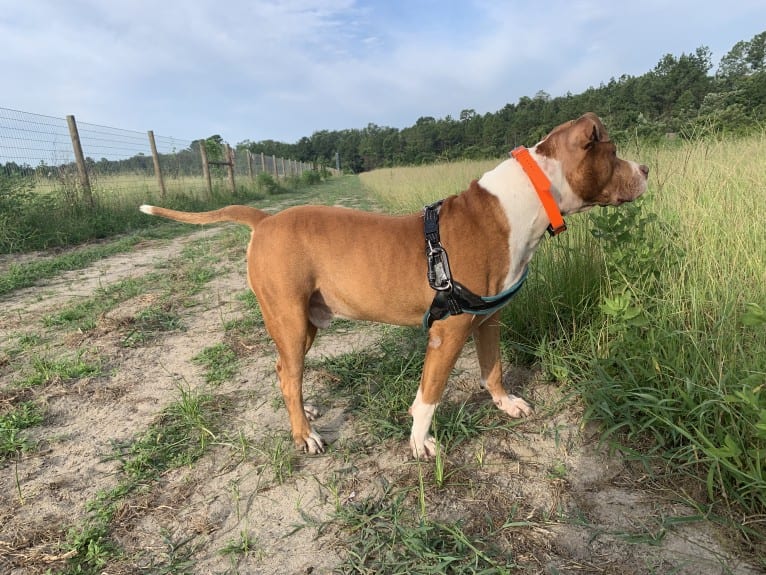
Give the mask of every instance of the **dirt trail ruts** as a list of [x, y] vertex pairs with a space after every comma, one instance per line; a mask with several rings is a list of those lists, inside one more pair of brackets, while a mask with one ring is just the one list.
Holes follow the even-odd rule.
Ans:
[[[345, 552], [331, 531], [318, 536], [317, 525], [331, 517], [336, 506], [381, 493], [382, 486], [414, 478], [407, 442], [391, 441], [364, 452], [298, 458], [295, 473], [280, 483], [269, 470], [237, 455], [236, 436], [245, 437], [250, 444], [284, 434], [288, 426], [274, 371], [274, 347], [265, 339], [243, 362], [238, 375], [215, 390], [231, 404], [226, 431], [196, 464], [167, 471], [151, 490], [133, 495], [122, 509], [113, 534], [127, 558], [104, 568], [104, 573], [148, 572], [182, 551], [187, 553], [191, 573], [330, 573]], [[191, 358], [224, 338], [224, 323], [246, 313], [238, 296], [247, 288], [243, 260], [216, 263], [216, 274], [182, 314], [185, 331], [172, 332], [140, 348], [120, 347], [120, 317], [132, 317], [150, 302], [152, 296], [139, 296], [121, 304], [100, 320], [99, 328], [85, 334], [49, 332], [47, 352], [67, 354], [77, 351], [102, 361], [102, 374], [72, 383], [51, 382], [36, 394], [46, 411], [44, 424], [29, 431], [39, 448], [0, 466], [0, 571], [21, 575], [62, 568], [61, 530], [84, 519], [87, 502], [115, 485], [118, 462], [107, 458], [114, 442], [126, 441], [153, 422], [162, 408], [178, 398], [180, 388], [204, 388], [202, 369]], [[471, 472], [481, 494], [492, 489], [494, 503], [513, 504], [525, 513], [529, 524], [519, 532], [517, 559], [530, 573], [683, 573], [694, 575], [759, 572], [720, 544], [718, 531], [708, 523], [669, 520], [695, 516], [695, 511], [651, 489], [644, 475], [598, 444], [598, 429], [582, 425], [579, 404], [528, 370], [509, 368], [507, 382], [536, 404], [537, 415], [511, 431], [492, 432], [478, 440], [484, 461]], [[171, 241], [154, 241], [136, 246], [131, 253], [106, 258], [82, 270], [64, 273], [40, 286], [18, 291], [0, 300], [0, 344], [5, 345], [19, 334], [42, 331], [41, 318], [116, 282], [152, 272], [157, 263], [176, 259], [185, 245], [202, 237], [214, 243], [220, 228], [208, 228]], [[325, 411], [316, 425], [326, 438], [340, 446], [357, 433], [343, 401], [333, 398], [317, 373], [307, 373], [306, 391]], [[310, 354], [314, 358], [376, 346], [382, 328], [357, 323], [353, 328], [321, 334]], [[462, 354], [444, 401], [488, 400], [479, 389], [475, 355], [470, 345]], [[433, 501], [439, 514], [459, 520], [470, 503], [450, 500]], [[221, 551], [244, 534], [253, 535], [253, 549], [236, 556]], [[3, 397], [13, 395], [15, 373], [0, 370]], [[464, 449], [452, 465], [466, 464], [470, 457]], [[469, 505], [493, 505], [480, 499]]]

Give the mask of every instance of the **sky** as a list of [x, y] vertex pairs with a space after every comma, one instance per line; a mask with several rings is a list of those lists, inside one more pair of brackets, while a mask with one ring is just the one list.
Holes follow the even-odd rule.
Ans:
[[0, 0], [0, 107], [58, 117], [74, 114], [79, 121], [191, 140], [218, 134], [231, 144], [271, 139], [291, 143], [320, 130], [364, 129], [369, 123], [400, 128], [412, 125], [422, 116], [458, 118], [464, 108], [485, 114], [543, 90], [553, 97], [582, 91], [625, 74], [640, 75], [652, 69], [664, 54], [692, 53], [701, 45], [711, 49], [714, 66], [739, 40], [748, 40], [766, 29], [766, 0], [651, 0], [443, 1], [429, 0], [228, 0], [224, 1], [192, 0]]

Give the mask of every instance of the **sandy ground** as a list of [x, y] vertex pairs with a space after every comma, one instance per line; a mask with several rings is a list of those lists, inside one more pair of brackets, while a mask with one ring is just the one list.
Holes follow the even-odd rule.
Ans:
[[[43, 325], [44, 317], [129, 277], [141, 277], [179, 258], [184, 246], [203, 237], [214, 246], [221, 229], [212, 227], [172, 241], [148, 241], [130, 253], [107, 258], [86, 269], [64, 273], [40, 286], [15, 292], [0, 300], [0, 414], [23, 399], [32, 399], [45, 408], [44, 423], [27, 431], [38, 448], [0, 463], [0, 572], [18, 575], [64, 570], [66, 531], [87, 516], [87, 503], [117, 484], [119, 463], [109, 457], [115, 442], [126, 442], [155, 421], [164, 406], [178, 400], [180, 389], [204, 389], [202, 368], [191, 359], [205, 348], [225, 339], [224, 322], [244, 316], [244, 244], [236, 257], [217, 262], [215, 277], [187, 302], [181, 316], [185, 327], [131, 349], [120, 345], [124, 326], [152, 301], [152, 293], [130, 298], [102, 316], [95, 329], [80, 333]], [[271, 437], [284, 437], [288, 426], [274, 371], [274, 348], [266, 338], [256, 339], [236, 376], [214, 390], [228, 405], [224, 430], [196, 463], [168, 471], [147, 490], [138, 490], [126, 499], [113, 523], [111, 535], [124, 551], [123, 557], [104, 566], [102, 573], [159, 573], [173, 558], [184, 557], [182, 573], [329, 573], [343, 563], [344, 535], [337, 529], [318, 529], [338, 507], [379, 495], [383, 485], [418, 488], [406, 441], [394, 441], [356, 450], [357, 423], [320, 372], [308, 371], [306, 393], [325, 412], [315, 425], [334, 446], [325, 456], [297, 456], [293, 473], [280, 483], [258, 453], [237, 445], [260, 445]], [[531, 372], [509, 366], [506, 382], [535, 404], [537, 414], [519, 426], [490, 432], [446, 457], [448, 469], [462, 469], [463, 480], [477, 485], [473, 501], [452, 500], [449, 488], [437, 492], [427, 503], [430, 514], [459, 519], [480, 509], [515, 515], [520, 524], [508, 543], [524, 571], [532, 573], [680, 573], [696, 575], [760, 572], [723, 542], [723, 535], [712, 523], [688, 520], [697, 512], [655, 487], [642, 471], [600, 445], [598, 428], [582, 425], [579, 403]], [[35, 333], [45, 340], [45, 353], [99, 358], [101, 374], [72, 381], [53, 381], [25, 391], [15, 385], [20, 376], [16, 368], [25, 358], [8, 353], [22, 336]], [[321, 334], [310, 354], [314, 359], [376, 346], [382, 332], [376, 325], [355, 323], [355, 327]], [[445, 401], [468, 401], [469, 406], [489, 400], [479, 389], [475, 356], [469, 345], [462, 356]], [[250, 535], [252, 547], [237, 555], [221, 551], [244, 534]], [[482, 465], [468, 465], [481, 452]]]

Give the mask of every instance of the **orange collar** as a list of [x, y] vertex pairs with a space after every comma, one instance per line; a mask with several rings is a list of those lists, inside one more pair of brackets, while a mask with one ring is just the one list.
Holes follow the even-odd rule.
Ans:
[[519, 146], [511, 151], [512, 157], [517, 160], [532, 183], [545, 210], [550, 222], [548, 229], [551, 236], [555, 236], [567, 229], [565, 222], [555, 201], [550, 191], [551, 185], [550, 181], [539, 166], [531, 156], [528, 149], [522, 146]]

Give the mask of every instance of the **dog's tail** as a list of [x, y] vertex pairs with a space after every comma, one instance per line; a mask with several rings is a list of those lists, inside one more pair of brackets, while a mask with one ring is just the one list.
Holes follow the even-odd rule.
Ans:
[[205, 224], [219, 222], [235, 222], [247, 225], [253, 228], [261, 221], [270, 215], [265, 212], [252, 207], [239, 205], [231, 205], [217, 210], [205, 212], [185, 212], [147, 205], [141, 205], [139, 209], [144, 213], [163, 217], [187, 223], [198, 224]]

